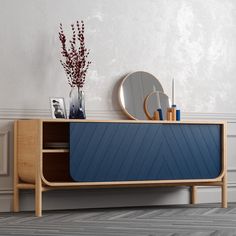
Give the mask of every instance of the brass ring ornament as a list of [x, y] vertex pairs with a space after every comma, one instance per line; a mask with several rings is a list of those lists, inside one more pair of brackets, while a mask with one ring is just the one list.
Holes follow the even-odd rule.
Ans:
[[[143, 107], [146, 117], [150, 120], [154, 120], [158, 119], [156, 116], [155, 112], [157, 112], [157, 109], [160, 108], [162, 109], [163, 116], [164, 120], [167, 119], [166, 114], [167, 114], [167, 110], [170, 106], [170, 103], [169, 98], [165, 93], [158, 91], [152, 91], [152, 92], [148, 94], [144, 100]], [[159, 98], [159, 102], [154, 100], [158, 100]], [[154, 97], [155, 93], [157, 95]], [[151, 108], [149, 107], [151, 104]], [[152, 99], [152, 101], [149, 100]]]

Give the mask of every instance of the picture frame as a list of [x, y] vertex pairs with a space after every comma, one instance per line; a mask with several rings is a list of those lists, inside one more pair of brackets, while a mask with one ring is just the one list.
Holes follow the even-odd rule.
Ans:
[[65, 102], [63, 97], [51, 97], [49, 98], [50, 102], [51, 115], [53, 119], [65, 119], [67, 118]]

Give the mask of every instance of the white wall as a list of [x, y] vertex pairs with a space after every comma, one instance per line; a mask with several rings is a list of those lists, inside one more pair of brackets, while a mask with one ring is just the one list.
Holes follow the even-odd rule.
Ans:
[[[183, 112], [185, 119], [221, 119], [229, 121], [229, 134], [228, 138], [229, 154], [230, 200], [236, 201], [235, 193], [236, 189], [236, 162], [235, 158], [236, 126], [236, 99], [234, 94], [236, 83], [235, 77], [236, 71], [236, 43], [236, 1], [230, 0], [90, 0], [0, 0], [0, 153], [0, 210], [9, 210], [12, 193], [12, 155], [13, 151], [12, 138], [12, 120], [23, 118], [49, 117], [49, 96], [63, 96], [68, 102], [69, 87], [63, 70], [59, 62], [60, 57], [60, 43], [58, 37], [59, 23], [62, 22], [67, 35], [71, 34], [69, 25], [79, 19], [85, 20], [86, 41], [87, 47], [91, 50], [90, 57], [93, 63], [90, 68], [85, 85], [87, 118], [107, 119], [124, 118], [117, 102], [117, 83], [127, 73], [138, 70], [148, 71], [158, 77], [162, 84], [166, 93], [171, 94], [171, 80], [174, 76], [176, 83], [176, 102]], [[174, 191], [152, 190], [147, 194], [142, 190], [137, 190], [141, 196], [136, 200], [138, 204], [183, 203], [187, 202], [188, 197], [184, 189]], [[105, 205], [133, 204], [131, 200], [138, 195], [129, 190], [119, 191], [119, 201], [117, 196], [111, 202], [110, 197], [118, 194], [110, 190], [94, 191], [95, 196], [101, 196], [102, 201], [98, 200], [94, 204], [98, 206]], [[218, 201], [218, 191], [214, 188], [201, 189], [200, 201]], [[57, 198], [59, 193], [67, 199], [71, 198], [71, 192], [62, 192], [46, 194], [46, 206]], [[73, 197], [79, 198], [85, 207], [90, 205], [85, 199], [91, 195], [86, 192], [82, 194], [73, 192]], [[32, 201], [32, 195], [25, 193], [22, 198], [24, 209], [29, 209], [33, 206], [27, 203]], [[85, 196], [83, 201], [80, 196]], [[161, 198], [163, 194], [165, 201]], [[171, 199], [166, 198], [167, 194]]]

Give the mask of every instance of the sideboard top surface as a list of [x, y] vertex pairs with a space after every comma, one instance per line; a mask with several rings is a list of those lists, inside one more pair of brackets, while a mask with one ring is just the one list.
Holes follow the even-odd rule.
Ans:
[[46, 122], [64, 122], [68, 123], [77, 122], [83, 123], [81, 122], [102, 122], [121, 123], [148, 123], [167, 124], [219, 124], [226, 125], [227, 122], [222, 120], [213, 120], [215, 121], [209, 120], [185, 120], [179, 121], [155, 120], [109, 120], [83, 119], [23, 119], [17, 121], [36, 121], [36, 120], [43, 123]]

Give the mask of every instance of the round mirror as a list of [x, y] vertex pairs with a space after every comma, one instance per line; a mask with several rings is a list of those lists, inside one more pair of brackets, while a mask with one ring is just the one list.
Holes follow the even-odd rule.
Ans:
[[[151, 74], [146, 72], [141, 71], [137, 71], [128, 75], [123, 79], [119, 89], [119, 99], [121, 106], [124, 111], [130, 118], [144, 120], [148, 119], [144, 111], [144, 99], [154, 91], [158, 91], [162, 94], [165, 94], [162, 86], [158, 79]], [[147, 107], [151, 115], [157, 108], [152, 101], [153, 97], [147, 100], [152, 103], [149, 105], [148, 103]], [[164, 109], [164, 103], [166, 103], [166, 99], [163, 99], [163, 95], [160, 95], [160, 104]], [[155, 109], [152, 112], [151, 109]], [[165, 98], [168, 95], [164, 96]]]

